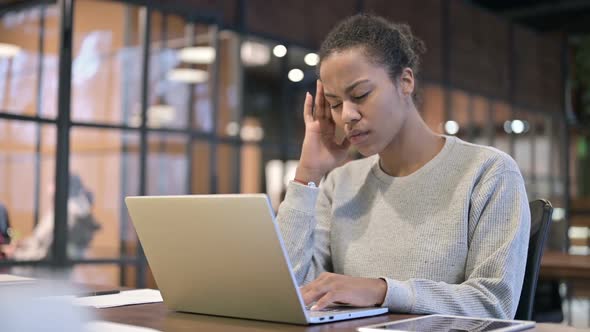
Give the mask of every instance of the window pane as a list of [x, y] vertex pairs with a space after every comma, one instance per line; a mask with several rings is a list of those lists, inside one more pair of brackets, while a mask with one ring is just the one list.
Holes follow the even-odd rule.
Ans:
[[511, 128], [514, 139], [514, 155], [513, 157], [517, 163], [524, 178], [526, 187], [530, 196], [530, 182], [532, 170], [532, 141], [530, 133], [529, 113], [521, 109], [515, 109], [514, 117], [511, 123]]
[[195, 140], [192, 145], [192, 149], [191, 192], [193, 194], [207, 194], [211, 193], [210, 184], [211, 183], [210, 179], [211, 175], [210, 170], [210, 154], [211, 148], [209, 143], [205, 141]]
[[[24, 10], [5, 14], [0, 17], [0, 43], [7, 44], [13, 52], [0, 57], [0, 112], [6, 112], [33, 116], [38, 115], [53, 118], [57, 115], [57, 67], [59, 36], [58, 31], [59, 19], [57, 5], [39, 6]], [[45, 18], [44, 45], [41, 50], [40, 46], [40, 36], [42, 16]], [[39, 69], [41, 69], [41, 83], [39, 87]]]
[[[302, 144], [305, 131], [303, 115], [303, 110], [306, 92], [308, 92], [315, 96], [317, 75], [315, 66], [311, 66], [305, 62], [305, 57], [312, 51], [297, 47], [289, 47], [287, 55], [288, 57], [288, 64], [287, 73], [282, 74], [288, 76], [288, 84], [289, 98], [287, 104], [287, 116], [289, 128], [288, 135], [288, 143], [298, 145]], [[297, 77], [297, 73], [301, 73], [302, 77]]]
[[[240, 164], [238, 164], [240, 149], [234, 145], [228, 144], [220, 144], [218, 147], [218, 174], [218, 193], [236, 193], [240, 192], [240, 184], [238, 181], [238, 175]], [[248, 184], [253, 188], [257, 187], [255, 184], [259, 183], [260, 173], [260, 151], [253, 146], [245, 147], [242, 148], [242, 156], [248, 158], [241, 164], [244, 165], [247, 163], [247, 169], [250, 174], [242, 174], [246, 177], [244, 180], [248, 179]]]
[[243, 116], [258, 119], [263, 130], [263, 134], [264, 141], [272, 143], [278, 143], [282, 139], [284, 123], [282, 109], [282, 98], [284, 82], [285, 77], [281, 73], [282, 62], [287, 60], [284, 57], [280, 58], [271, 53], [276, 44], [272, 42], [248, 36], [242, 44], [240, 52], [243, 69], [243, 92], [244, 96], [243, 101]]
[[[187, 46], [188, 35], [192, 34], [187, 28], [186, 22], [181, 18], [175, 15], [166, 15], [159, 12], [152, 12], [150, 59], [150, 77], [148, 87], [148, 127], [163, 127], [188, 128], [189, 91], [196, 88], [196, 85], [203, 85], [207, 80], [198, 84], [190, 84], [173, 78], [175, 70], [183, 70], [189, 68], [181, 68], [181, 61], [179, 55], [180, 49]], [[139, 120], [139, 116], [134, 118]]]
[[236, 170], [236, 176], [239, 171], [240, 179], [240, 187], [239, 191], [243, 193], [260, 193], [265, 191], [263, 187], [264, 182], [263, 175], [263, 158], [264, 148], [258, 144], [254, 143], [249, 144], [245, 144], [239, 149], [240, 157], [240, 168]]
[[[129, 219], [123, 199], [128, 195], [137, 195], [139, 186], [139, 135], [135, 133], [127, 133], [117, 130], [78, 128], [71, 129], [71, 147], [70, 168], [71, 174], [78, 176], [91, 204], [90, 212], [93, 220], [82, 218], [74, 220], [79, 222], [78, 227], [74, 228], [70, 227], [69, 242], [77, 241], [77, 246], [70, 251], [70, 258], [75, 259], [116, 258], [134, 255], [137, 242], [135, 233]], [[75, 193], [70, 193], [70, 206], [77, 202], [72, 200]], [[98, 225], [98, 229], [92, 226], [93, 222]]]
[[495, 133], [493, 146], [504, 152], [509, 154], [511, 153], [510, 142], [510, 134], [506, 131], [507, 127], [505, 126], [507, 121], [512, 121], [511, 108], [507, 103], [499, 101], [495, 101], [492, 106], [493, 112], [493, 116], [495, 129], [494, 131]]
[[[273, 145], [269, 146], [265, 146], [262, 154], [264, 169], [264, 186], [263, 190], [269, 197], [274, 210], [276, 211], [286, 192], [286, 186], [288, 182], [294, 178], [294, 173], [289, 175], [289, 170], [294, 171], [293, 167], [298, 161], [298, 157], [294, 158], [289, 158], [285, 161], [281, 160], [282, 156], [280, 145]], [[291, 150], [295, 150], [298, 146], [291, 146]]]
[[243, 112], [242, 108], [243, 103], [241, 99], [242, 94], [241, 91], [242, 87], [241, 78], [242, 78], [240, 54], [241, 54], [240, 40], [237, 34], [229, 31], [221, 31], [219, 34], [219, 78], [220, 80], [218, 90], [219, 95], [218, 98], [219, 102], [218, 115], [218, 123], [217, 132], [219, 136], [236, 136], [240, 133], [235, 129], [239, 123]]
[[[231, 51], [237, 52], [237, 40], [230, 34], [217, 35], [216, 27], [200, 23], [191, 23], [179, 16], [156, 12], [152, 13], [152, 23], [150, 57], [150, 79], [148, 97], [149, 102], [148, 115], [148, 127], [193, 128], [203, 132], [214, 132], [214, 116], [217, 116], [218, 133], [223, 134], [228, 122], [237, 120], [237, 115], [230, 116], [238, 104], [236, 100], [237, 94], [235, 83], [238, 63], [231, 58]], [[213, 113], [212, 96], [215, 82], [214, 61], [220, 61], [219, 106], [217, 113]], [[215, 50], [215, 38], [219, 38], [219, 55]]]
[[186, 149], [188, 140], [185, 135], [161, 133], [149, 133], [148, 138], [149, 150], [147, 160], [148, 160], [147, 171], [147, 195], [180, 195], [186, 193], [188, 188], [186, 176], [188, 163], [187, 164]]
[[111, 2], [89, 0], [77, 2], [74, 8], [74, 43], [73, 47], [71, 112], [73, 121], [84, 122], [97, 122], [119, 124], [130, 124], [132, 114], [140, 110], [141, 68], [141, 52], [139, 24], [140, 7]]
[[[45, 259], [51, 251], [51, 247], [53, 223], [53, 205], [55, 162], [55, 140], [56, 134], [54, 125], [41, 125], [29, 122], [0, 120], [0, 205], [4, 206], [9, 217], [11, 230], [8, 232], [15, 250], [11, 258], [18, 260], [38, 260]], [[0, 225], [0, 233], [7, 234], [6, 225]], [[21, 269], [20, 273], [28, 274], [31, 269]]]

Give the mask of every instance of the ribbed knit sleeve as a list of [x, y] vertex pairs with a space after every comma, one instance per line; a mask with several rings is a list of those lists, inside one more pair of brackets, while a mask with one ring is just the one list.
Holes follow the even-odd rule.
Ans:
[[279, 207], [277, 220], [296, 279], [300, 286], [315, 279], [321, 272], [332, 271], [330, 247], [330, 206], [331, 200], [327, 191], [332, 187], [332, 182], [330, 177], [325, 181], [320, 188], [314, 188], [291, 181], [288, 185], [285, 199]]

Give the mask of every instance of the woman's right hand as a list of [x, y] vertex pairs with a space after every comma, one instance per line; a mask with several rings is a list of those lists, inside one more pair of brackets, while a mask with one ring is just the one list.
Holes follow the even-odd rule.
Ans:
[[318, 79], [317, 83], [315, 103], [315, 112], [313, 112], [313, 97], [307, 92], [304, 107], [305, 135], [300, 160], [296, 172], [295, 178], [301, 181], [307, 182], [311, 181], [318, 183], [325, 174], [334, 168], [338, 166], [345, 160], [350, 143], [346, 138], [340, 144], [336, 140], [336, 125], [332, 118], [330, 107], [324, 96], [323, 85]]
[[12, 259], [16, 250], [17, 246], [16, 244], [12, 243], [13, 244], [1, 245], [0, 246], [0, 253], [4, 254], [7, 259]]

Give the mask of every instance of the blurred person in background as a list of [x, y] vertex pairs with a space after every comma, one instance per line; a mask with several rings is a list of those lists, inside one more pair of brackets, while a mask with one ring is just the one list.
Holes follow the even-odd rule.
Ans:
[[[67, 249], [68, 257], [74, 259], [82, 258], [92, 239], [94, 234], [100, 227], [92, 215], [92, 208], [94, 199], [92, 192], [87, 189], [78, 175], [71, 174], [69, 184], [68, 213], [68, 240]], [[16, 239], [9, 244], [2, 245], [2, 252], [6, 258], [11, 258], [17, 260], [41, 260], [50, 257], [51, 253], [51, 245], [53, 241], [54, 218], [53, 204], [51, 210], [46, 213], [32, 231], [32, 234], [22, 240]], [[54, 197], [54, 188], [50, 186], [49, 191], [52, 197]]]

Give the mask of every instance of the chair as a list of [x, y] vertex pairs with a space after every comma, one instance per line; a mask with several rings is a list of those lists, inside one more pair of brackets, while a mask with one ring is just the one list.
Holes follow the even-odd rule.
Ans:
[[531, 320], [535, 293], [536, 289], [541, 260], [550, 225], [553, 208], [550, 202], [546, 200], [541, 199], [530, 202], [531, 220], [530, 236], [524, 280], [519, 302], [515, 318], [521, 320]]
[[8, 213], [6, 208], [1, 202], [0, 204], [0, 244], [3, 244], [10, 243], [10, 238], [9, 233], [10, 225]]

